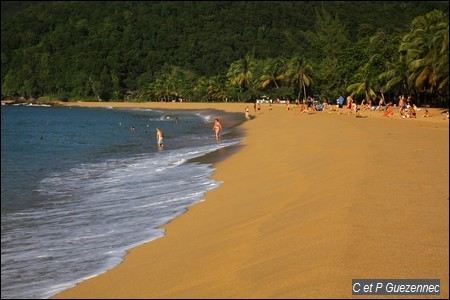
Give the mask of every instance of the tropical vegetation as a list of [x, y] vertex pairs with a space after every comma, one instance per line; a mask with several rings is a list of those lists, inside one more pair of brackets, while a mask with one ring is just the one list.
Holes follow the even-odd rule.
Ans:
[[448, 56], [449, 27], [448, 22], [448, 1], [243, 1], [2, 1], [1, 56], [1, 98], [8, 99], [47, 97], [51, 99], [105, 101], [252, 101], [264, 95], [273, 99], [305, 99], [309, 96], [332, 103], [341, 95], [350, 95], [356, 100], [376, 100], [383, 93], [389, 101], [395, 101], [400, 94], [411, 95], [415, 103], [449, 107]]

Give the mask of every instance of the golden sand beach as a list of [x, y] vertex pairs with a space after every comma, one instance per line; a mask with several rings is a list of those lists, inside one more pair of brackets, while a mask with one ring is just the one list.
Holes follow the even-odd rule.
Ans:
[[[225, 159], [214, 164], [213, 178], [222, 183], [218, 188], [207, 193], [204, 201], [189, 207], [188, 211], [164, 226], [165, 236], [130, 250], [123, 263], [106, 272], [52, 297], [62, 298], [352, 298], [352, 279], [372, 278], [399, 279], [440, 279], [440, 295], [429, 298], [449, 298], [449, 120], [443, 120], [438, 109], [430, 109], [432, 118], [403, 119], [395, 115], [384, 119], [381, 112], [361, 112], [362, 116], [326, 111], [309, 114], [297, 114], [298, 108], [289, 111], [281, 104], [274, 105], [271, 111], [266, 103], [257, 113], [249, 103], [252, 119], [240, 125], [244, 133], [240, 149]], [[213, 109], [243, 113], [247, 104], [241, 103], [69, 103], [65, 105], [162, 108], [167, 109]]]

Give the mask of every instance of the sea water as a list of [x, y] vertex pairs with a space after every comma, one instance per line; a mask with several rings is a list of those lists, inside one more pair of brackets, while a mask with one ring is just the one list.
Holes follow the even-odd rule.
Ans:
[[[119, 264], [123, 259], [128, 249], [163, 236], [165, 231], [159, 227], [185, 211], [187, 207], [202, 200], [206, 192], [217, 187], [220, 183], [210, 179], [213, 170], [210, 165], [191, 161], [192, 159], [239, 142], [239, 138], [226, 138], [216, 141], [212, 129], [213, 111], [174, 112], [145, 109], [122, 109], [65, 107], [1, 106], [1, 298], [47, 298], [88, 278], [99, 274]], [[164, 132], [164, 148], [158, 148], [156, 144], [156, 127]]]

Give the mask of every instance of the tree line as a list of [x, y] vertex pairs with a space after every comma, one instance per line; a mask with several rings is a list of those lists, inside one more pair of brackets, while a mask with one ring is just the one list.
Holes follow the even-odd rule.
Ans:
[[336, 1], [332, 2], [270, 1], [61, 1], [44, 2], [29, 1], [19, 6], [14, 1], [2, 1], [1, 80], [3, 98], [32, 98], [45, 97], [64, 100], [127, 101], [252, 101], [264, 95], [274, 99], [304, 99], [309, 96], [332, 103], [340, 95], [351, 95], [356, 99], [375, 100], [382, 92], [389, 101], [400, 94], [412, 95], [418, 104], [448, 106], [448, 2], [403, 1], [399, 2], [375, 1]]

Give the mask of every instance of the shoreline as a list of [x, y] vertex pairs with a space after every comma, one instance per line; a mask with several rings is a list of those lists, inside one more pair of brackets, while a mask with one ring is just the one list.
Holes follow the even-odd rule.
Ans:
[[[195, 113], [200, 111], [215, 115], [215, 117], [219, 118], [224, 128], [228, 128], [230, 131], [223, 137], [236, 137], [241, 138], [244, 136], [244, 132], [240, 127], [245, 121], [245, 115], [238, 109], [245, 110], [245, 103], [232, 103], [232, 109], [227, 107], [228, 110], [210, 108], [216, 104], [206, 103], [194, 103], [188, 102], [184, 103], [160, 102], [60, 102], [56, 105], [61, 106], [100, 107], [123, 108], [138, 108], [159, 109], [168, 112], [186, 112], [186, 111]], [[209, 164], [213, 165], [225, 159], [234, 153], [239, 149], [240, 145], [232, 145], [214, 151], [205, 155], [188, 160], [188, 162], [196, 162]]]
[[[213, 180], [223, 181], [218, 188], [207, 193], [204, 201], [189, 207], [187, 211], [164, 226], [165, 237], [131, 249], [119, 266], [56, 295], [51, 298], [206, 298], [216, 297], [235, 298], [282, 298], [351, 297], [351, 278], [440, 278], [442, 288], [440, 298], [448, 298], [448, 121], [430, 118], [426, 120], [382, 120], [374, 114], [365, 118], [322, 112], [309, 115], [286, 111], [283, 105], [274, 105], [272, 112], [265, 105], [255, 118], [238, 126], [246, 136], [232, 154], [214, 162]], [[169, 106], [188, 108], [216, 108], [243, 113], [246, 103], [229, 104], [177, 103], [152, 103], [144, 106], [165, 109]]]
[[[68, 106], [97, 107], [128, 108], [139, 108], [160, 109], [169, 112], [178, 112], [182, 111], [199, 112], [199, 111], [206, 112], [213, 114], [220, 119], [223, 126], [230, 130], [224, 137], [234, 137], [243, 138], [244, 133], [240, 126], [245, 122], [244, 110], [246, 105], [245, 103], [232, 103], [231, 106], [227, 106], [227, 110], [212, 108], [210, 107], [217, 105], [214, 103], [194, 103], [188, 102], [184, 103], [160, 102], [144, 102], [140, 103], [136, 102], [59, 102], [57, 106]], [[199, 157], [191, 159], [187, 162], [196, 162], [209, 164], [213, 165], [225, 159], [240, 149], [240, 144], [226, 147], [220, 149]]]

